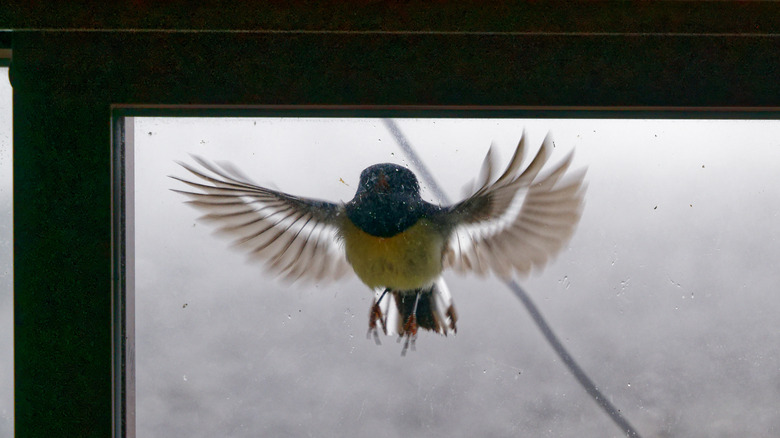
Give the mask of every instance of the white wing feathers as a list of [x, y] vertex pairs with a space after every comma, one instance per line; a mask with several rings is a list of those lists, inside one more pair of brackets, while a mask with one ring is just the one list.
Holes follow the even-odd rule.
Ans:
[[199, 219], [216, 224], [218, 232], [234, 238], [236, 246], [248, 251], [251, 257], [261, 259], [268, 270], [291, 280], [301, 279], [321, 282], [338, 279], [351, 271], [336, 236], [336, 229], [343, 206], [325, 201], [299, 197], [261, 187], [252, 182], [233, 166], [228, 163], [213, 164], [201, 158], [193, 156], [194, 160], [208, 172], [197, 169], [185, 163], [178, 162], [183, 167], [208, 184], [196, 183], [174, 176], [170, 176], [187, 184], [201, 192], [174, 190], [190, 197], [188, 203], [206, 213]]
[[546, 173], [540, 174], [550, 155], [552, 142], [548, 136], [526, 169], [520, 173], [525, 143], [522, 137], [504, 173], [491, 183], [494, 165], [491, 150], [486, 156], [479, 178], [481, 186], [473, 195], [444, 211], [444, 221], [452, 227], [452, 234], [443, 259], [444, 268], [450, 267], [459, 272], [473, 271], [479, 275], [484, 275], [491, 271], [503, 278], [510, 278], [513, 273], [526, 274], [533, 268], [541, 268], [562, 249], [573, 233], [581, 215], [584, 191], [584, 170], [562, 178], [572, 161], [571, 153]]

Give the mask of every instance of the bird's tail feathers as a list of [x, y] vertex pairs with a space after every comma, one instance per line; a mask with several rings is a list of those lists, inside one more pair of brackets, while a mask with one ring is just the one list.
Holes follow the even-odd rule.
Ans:
[[[385, 320], [383, 325], [387, 330], [387, 335], [405, 336], [404, 326], [415, 311], [416, 302], [416, 324], [421, 328], [445, 335], [456, 332], [457, 316], [451, 294], [443, 278], [440, 277], [432, 286], [411, 291], [403, 291], [389, 290], [385, 297], [380, 301], [380, 308]], [[376, 290], [375, 302], [381, 297], [384, 289]]]

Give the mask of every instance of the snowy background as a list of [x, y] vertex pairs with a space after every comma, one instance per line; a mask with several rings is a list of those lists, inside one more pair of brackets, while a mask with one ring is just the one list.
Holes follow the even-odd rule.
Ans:
[[[620, 432], [587, 396], [548, 346], [517, 299], [496, 279], [446, 274], [460, 317], [458, 334], [447, 338], [425, 332], [418, 339], [417, 350], [401, 358], [401, 345], [386, 337], [380, 347], [365, 337], [372, 294], [356, 278], [330, 285], [289, 284], [270, 277], [196, 219], [199, 213], [184, 204], [184, 197], [168, 189], [184, 187], [167, 175], [188, 176], [173, 160], [191, 161], [189, 153], [233, 162], [259, 183], [294, 194], [337, 201], [351, 200], [361, 169], [378, 162], [409, 163], [379, 119], [136, 119], [135, 134], [137, 431], [139, 437], [372, 436], [621, 436]], [[775, 289], [780, 248], [780, 190], [776, 181], [780, 160], [780, 123], [759, 121], [569, 120], [398, 120], [398, 125], [451, 198], [460, 198], [462, 186], [475, 177], [489, 144], [495, 142], [505, 163], [525, 128], [532, 151], [550, 131], [557, 145], [552, 161], [575, 149], [574, 168], [588, 167], [586, 205], [580, 226], [566, 250], [544, 271], [520, 280], [584, 370], [644, 437], [777, 436], [780, 432], [780, 300]]]

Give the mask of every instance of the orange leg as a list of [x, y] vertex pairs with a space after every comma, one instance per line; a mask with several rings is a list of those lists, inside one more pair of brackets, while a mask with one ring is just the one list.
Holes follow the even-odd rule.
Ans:
[[456, 323], [457, 319], [457, 314], [454, 308], [451, 304], [447, 310], [446, 314], [450, 319], [450, 328], [454, 331], [452, 332], [457, 333]]
[[387, 288], [381, 295], [379, 299], [374, 302], [370, 309], [369, 322], [369, 327], [367, 335], [368, 337], [372, 334], [377, 344], [380, 344], [379, 337], [377, 331], [377, 320], [380, 324], [383, 332], [386, 336], [387, 334], [386, 321], [381, 310], [380, 305], [383, 298], [388, 291]]
[[415, 303], [412, 310], [411, 314], [408, 318], [403, 327], [404, 335], [406, 339], [402, 351], [402, 356], [406, 356], [405, 355], [410, 345], [414, 351], [415, 348], [415, 344], [417, 333], [419, 327], [417, 323], [416, 313], [420, 297], [419, 291], [416, 296]]

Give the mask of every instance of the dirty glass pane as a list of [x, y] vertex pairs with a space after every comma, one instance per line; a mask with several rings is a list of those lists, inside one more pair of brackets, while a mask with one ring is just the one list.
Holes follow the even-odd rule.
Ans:
[[[213, 118], [135, 118], [135, 262], [137, 435], [206, 437], [305, 436], [623, 436], [584, 391], [549, 347], [520, 302], [496, 279], [445, 273], [459, 316], [457, 334], [446, 337], [422, 331], [415, 348], [404, 357], [395, 337], [382, 337], [380, 346], [366, 336], [372, 293], [352, 275], [336, 284], [287, 283], [269, 275], [198, 218], [183, 196], [170, 190], [186, 188], [168, 175], [191, 176], [175, 161], [194, 162], [189, 154], [231, 162], [260, 184], [296, 195], [346, 202], [353, 197], [361, 169], [378, 162], [410, 163], [380, 119]], [[451, 199], [460, 199], [461, 188], [476, 176], [489, 145], [494, 142], [505, 164], [524, 130], [533, 151], [550, 131], [555, 141], [553, 163], [575, 150], [573, 168], [587, 168], [586, 206], [578, 229], [564, 251], [544, 270], [519, 279], [571, 353], [609, 399], [643, 436], [776, 436], [780, 431], [780, 302], [775, 289], [780, 232], [780, 123], [773, 121], [703, 120], [491, 120], [399, 119], [395, 122]], [[423, 198], [435, 202], [431, 188], [423, 183]]]
[[0, 67], [0, 436], [13, 436], [14, 432], [13, 333], [13, 263], [12, 160], [12, 90], [8, 77], [8, 67]]

